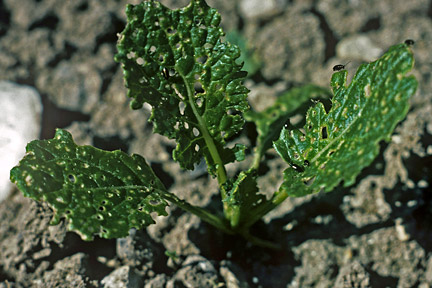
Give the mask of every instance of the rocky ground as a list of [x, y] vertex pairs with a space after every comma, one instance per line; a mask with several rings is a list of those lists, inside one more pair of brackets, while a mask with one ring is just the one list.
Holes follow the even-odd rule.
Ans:
[[[20, 192], [14, 191], [0, 205], [0, 287], [303, 287], [432, 287], [432, 92], [430, 48], [432, 44], [432, 1], [418, 0], [349, 1], [335, 0], [318, 1], [260, 0], [208, 0], [209, 5], [220, 10], [224, 31], [237, 31], [244, 36], [260, 65], [246, 82], [250, 90], [250, 102], [254, 109], [261, 110], [286, 89], [311, 82], [328, 88], [333, 65], [350, 62], [347, 68], [352, 76], [360, 63], [375, 60], [390, 46], [414, 38], [415, 68], [413, 72], [421, 84], [412, 99], [409, 114], [397, 128], [390, 143], [382, 143], [380, 154], [371, 166], [363, 171], [354, 186], [348, 188], [338, 187], [335, 192], [288, 200], [255, 227], [253, 233], [282, 244], [282, 252], [253, 247], [240, 238], [224, 235], [203, 223], [198, 218], [171, 206], [168, 217], [162, 217], [145, 231], [132, 231], [128, 238], [113, 240], [97, 239], [92, 242], [84, 242], [74, 233], [66, 232], [64, 222], [57, 226], [48, 226], [52, 213], [48, 207], [23, 197]], [[110, 150], [118, 149], [143, 155], [167, 187], [181, 197], [197, 205], [219, 209], [217, 183], [203, 174], [201, 170], [190, 172], [181, 171], [170, 159], [174, 143], [158, 135], [151, 135], [151, 125], [147, 122], [149, 110], [130, 111], [120, 68], [113, 60], [117, 35], [125, 26], [124, 4], [138, 1], [107, 0], [103, 1], [0, 0], [0, 79], [36, 88], [43, 106], [41, 138], [52, 138], [55, 127], [67, 128], [73, 135], [76, 142]], [[268, 171], [259, 184], [264, 191], [272, 191], [279, 185], [285, 164], [271, 153], [267, 157]], [[189, 1], [162, 1], [170, 7], [181, 7]], [[247, 143], [252, 140], [245, 135], [239, 140]], [[228, 171], [234, 174], [236, 166]], [[15, 115], [20, 119], [20, 110]]]

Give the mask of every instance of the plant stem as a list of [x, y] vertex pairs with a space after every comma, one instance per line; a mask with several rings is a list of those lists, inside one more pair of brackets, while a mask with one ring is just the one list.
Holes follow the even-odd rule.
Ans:
[[219, 229], [225, 233], [232, 235], [239, 234], [248, 241], [254, 245], [261, 247], [277, 250], [281, 249], [280, 245], [276, 243], [267, 240], [261, 239], [250, 234], [248, 228], [240, 232], [238, 231], [234, 231], [227, 225], [225, 219], [217, 216], [208, 212], [202, 208], [195, 206], [191, 205], [183, 200], [180, 199], [175, 195], [167, 191], [159, 189], [154, 189], [157, 190], [164, 199], [178, 206], [184, 210], [193, 214], [197, 216], [202, 220], [210, 224]]
[[[185, 84], [187, 91], [187, 98], [196, 119], [199, 125], [199, 130], [200, 130], [205, 141], [208, 149], [217, 167], [217, 175], [219, 186], [226, 182], [227, 178], [225, 169], [224, 164], [219, 154], [213, 139], [208, 131], [204, 120], [198, 112], [195, 104], [192, 90], [186, 78], [183, 74], [179, 73], [183, 80]], [[222, 197], [223, 199], [226, 197]]]
[[247, 240], [254, 245], [261, 247], [267, 248], [275, 250], [280, 250], [281, 248], [281, 246], [279, 244], [266, 240], [256, 237], [252, 235], [246, 229], [246, 231], [241, 233], [242, 236]]
[[254, 245], [261, 247], [277, 250], [281, 249], [280, 245], [276, 243], [267, 240], [261, 239], [250, 234], [249, 229], [245, 229], [241, 232], [232, 230], [227, 224], [224, 218], [222, 218], [208, 212], [202, 208], [195, 206], [191, 205], [183, 200], [180, 199], [175, 195], [167, 191], [159, 189], [154, 189], [157, 190], [164, 199], [178, 206], [184, 210], [193, 214], [197, 216], [202, 220], [210, 224], [219, 229], [225, 233], [232, 235], [239, 234]]
[[180, 199], [175, 195], [167, 191], [159, 189], [154, 189], [157, 190], [164, 199], [178, 206], [184, 210], [193, 214], [197, 216], [202, 220], [210, 224], [224, 232], [228, 234], [235, 234], [226, 223], [225, 219], [217, 216], [211, 213], [200, 207], [191, 205], [185, 201]]
[[227, 193], [224, 188], [223, 185], [227, 180], [226, 170], [213, 139], [208, 130], [204, 120], [198, 112], [194, 100], [194, 95], [192, 91], [191, 87], [184, 74], [179, 73], [183, 80], [187, 90], [187, 96], [189, 104], [199, 125], [199, 130], [200, 130], [205, 141], [208, 149], [213, 160], [216, 165], [217, 173], [217, 177], [223, 203], [224, 213], [226, 218], [230, 219], [231, 214], [233, 213], [227, 203], [223, 201], [227, 198]]
[[257, 151], [257, 149], [255, 149], [254, 153], [253, 157], [254, 155], [253, 161], [251, 167], [252, 168], [256, 170], [260, 169], [259, 168], [262, 156], [261, 151]]
[[243, 229], [248, 228], [251, 226], [269, 212], [276, 208], [281, 203], [288, 198], [288, 195], [283, 188], [282, 186], [278, 191], [275, 192], [272, 198], [268, 201], [264, 202], [255, 209], [254, 210], [252, 214], [251, 212], [252, 217], [251, 217], [242, 225]]

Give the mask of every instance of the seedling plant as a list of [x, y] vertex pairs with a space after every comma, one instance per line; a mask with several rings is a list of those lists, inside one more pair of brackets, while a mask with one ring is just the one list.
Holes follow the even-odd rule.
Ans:
[[[407, 42], [393, 46], [377, 61], [360, 65], [349, 86], [344, 65], [335, 70], [331, 79], [331, 92], [313, 85], [293, 88], [277, 99], [274, 105], [261, 112], [250, 111], [247, 99], [248, 89], [242, 84], [247, 74], [237, 60], [240, 56], [240, 48], [225, 41], [219, 13], [201, 0], [192, 0], [188, 7], [172, 11], [157, 1], [147, 1], [137, 5], [126, 5], [127, 24], [119, 38], [115, 60], [122, 65], [127, 93], [131, 100], [131, 109], [140, 109], [145, 102], [152, 106], [150, 118], [154, 131], [177, 142], [172, 157], [183, 169], [192, 170], [204, 157], [209, 175], [217, 179], [224, 210], [218, 215], [186, 202], [167, 190], [143, 157], [118, 151], [104, 151], [91, 146], [77, 146], [68, 132], [59, 128], [52, 140], [33, 140], [27, 145], [25, 157], [11, 171], [11, 179], [27, 197], [47, 202], [54, 212], [52, 223], [57, 224], [61, 218], [66, 218], [69, 230], [75, 231], [85, 240], [92, 240], [95, 235], [106, 238], [126, 237], [131, 228], [141, 229], [155, 222], [150, 214], [166, 215], [166, 206], [173, 204], [199, 217], [208, 223], [228, 234], [239, 234], [255, 244], [270, 247], [275, 245], [251, 235], [249, 231], [251, 226], [289, 197], [300, 197], [321, 191], [331, 191], [342, 182], [344, 186], [352, 185], [363, 168], [370, 165], [379, 152], [379, 141], [389, 141], [396, 124], [405, 117], [409, 107], [409, 97], [416, 91], [417, 83], [415, 77], [405, 75], [413, 68], [412, 42]], [[268, 198], [260, 193], [257, 183], [258, 171], [266, 152], [273, 148], [288, 165], [283, 176], [283, 184]], [[246, 121], [253, 122], [257, 130], [257, 139], [250, 168], [235, 175], [228, 175], [225, 168], [228, 163], [244, 160], [248, 148], [241, 144], [226, 145], [243, 130]], [[318, 100], [307, 110], [303, 128], [290, 125], [289, 120], [308, 99], [331, 95], [331, 107], [328, 111]]]

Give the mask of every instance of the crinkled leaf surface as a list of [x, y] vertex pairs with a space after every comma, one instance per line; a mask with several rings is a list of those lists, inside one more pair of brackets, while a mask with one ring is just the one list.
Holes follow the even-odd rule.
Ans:
[[311, 99], [322, 97], [329, 97], [330, 92], [320, 87], [313, 85], [305, 85], [305, 86], [293, 88], [278, 97], [274, 104], [261, 112], [249, 111], [245, 114], [245, 119], [250, 122], [254, 122], [256, 126], [258, 135], [256, 148], [258, 153], [262, 154], [272, 146], [273, 141], [276, 141], [282, 129], [294, 112], [306, 102]]
[[233, 215], [228, 215], [230, 219], [236, 218], [237, 224], [235, 225], [240, 225], [244, 222], [251, 216], [250, 213], [254, 211], [252, 210], [260, 204], [263, 204], [266, 200], [265, 195], [258, 193], [258, 189], [256, 180], [257, 174], [255, 170], [251, 169], [247, 171], [242, 171], [235, 180], [230, 180], [225, 183], [225, 190], [228, 191], [228, 197], [224, 200], [231, 209], [227, 210], [233, 213], [237, 213], [238, 215], [233, 217]]
[[379, 152], [378, 143], [382, 140], [388, 141], [397, 123], [405, 117], [409, 107], [409, 98], [416, 90], [417, 82], [414, 76], [404, 76], [413, 68], [414, 60], [410, 47], [405, 44], [401, 44], [392, 47], [378, 61], [361, 65], [349, 86], [346, 85], [347, 71], [344, 70], [333, 74], [331, 85], [334, 93], [331, 110], [327, 113], [323, 105], [319, 103], [308, 110], [304, 128], [305, 134], [298, 130], [283, 129], [279, 139], [274, 142], [274, 147], [283, 159], [292, 166], [285, 170], [284, 182], [280, 189], [292, 196], [302, 196], [322, 190], [330, 191], [343, 180], [345, 186], [353, 184], [356, 177], [364, 167], [370, 164]]
[[146, 102], [153, 106], [152, 114], [150, 120], [154, 125], [154, 131], [177, 141], [177, 146], [173, 153], [174, 158], [183, 168], [190, 169], [204, 156], [210, 165], [216, 164], [210, 154], [207, 141], [211, 138], [218, 152], [225, 161], [237, 159], [234, 154], [243, 149], [230, 150], [224, 147], [226, 139], [237, 133], [243, 127], [244, 121], [241, 113], [248, 109], [247, 96], [248, 90], [242, 83], [246, 74], [235, 60], [241, 55], [238, 47], [222, 40], [223, 32], [219, 25], [221, 19], [216, 10], [209, 7], [204, 0], [192, 0], [189, 6], [173, 11], [156, 1], [147, 1], [135, 6], [128, 5], [126, 11], [128, 22], [118, 42], [118, 52], [115, 59], [123, 65], [125, 79], [129, 97], [133, 98], [131, 105], [133, 109], [139, 109]]
[[95, 234], [105, 238], [115, 238], [127, 236], [130, 228], [140, 228], [155, 223], [149, 213], [155, 212], [160, 215], [166, 215], [165, 207], [169, 204], [157, 194], [157, 189], [166, 190], [142, 157], [138, 155], [130, 156], [120, 151], [107, 152], [90, 146], [78, 146], [74, 143], [71, 135], [67, 131], [58, 129], [54, 138], [49, 140], [36, 140], [29, 143], [26, 148], [27, 153], [17, 166], [11, 170], [11, 179], [26, 196], [38, 200], [46, 201], [52, 208], [55, 214], [53, 224], [59, 221], [62, 216], [69, 220], [68, 229], [77, 232], [85, 240], [91, 240]]

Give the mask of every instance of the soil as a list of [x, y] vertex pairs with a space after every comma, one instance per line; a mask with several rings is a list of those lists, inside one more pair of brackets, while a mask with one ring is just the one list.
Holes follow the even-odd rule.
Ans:
[[[49, 225], [52, 214], [47, 206], [23, 197], [19, 191], [14, 191], [0, 206], [0, 287], [327, 287], [432, 287], [432, 58], [429, 51], [432, 46], [432, 1], [413, 0], [353, 1], [332, 0], [322, 1], [271, 1], [277, 8], [251, 13], [241, 8], [244, 1], [222, 0], [208, 3], [221, 12], [225, 31], [236, 29], [246, 37], [262, 66], [245, 82], [251, 90], [250, 102], [254, 109], [261, 110], [286, 89], [312, 82], [328, 88], [333, 66], [351, 61], [347, 68], [352, 76], [359, 64], [384, 51], [390, 46], [414, 38], [415, 68], [413, 72], [421, 84], [412, 99], [409, 114], [398, 126], [389, 143], [382, 143], [378, 158], [357, 177], [356, 184], [347, 188], [339, 187], [331, 193], [289, 199], [252, 228], [252, 234], [280, 243], [284, 249], [275, 251], [252, 246], [240, 237], [227, 236], [174, 206], [169, 208], [169, 216], [156, 219], [156, 224], [142, 231], [131, 231], [129, 237], [115, 240], [97, 239], [92, 242], [84, 242], [76, 234], [66, 231], [64, 222], [56, 226]], [[0, 4], [0, 79], [33, 86], [39, 91], [44, 107], [41, 138], [52, 138], [55, 127], [67, 128], [79, 144], [89, 144], [109, 150], [119, 149], [143, 155], [168, 188], [182, 198], [209, 209], [221, 209], [216, 180], [207, 178], [204, 167], [192, 172], [182, 171], [170, 160], [174, 143], [161, 136], [152, 134], [148, 107], [138, 111], [130, 111], [119, 65], [113, 61], [117, 36], [125, 24], [124, 8], [127, 1], [115, 0], [96, 1], [2, 0]], [[285, 164], [272, 153], [268, 153], [259, 186], [267, 193], [278, 187]], [[237, 140], [247, 144], [253, 142], [253, 127], [248, 127], [247, 132]], [[188, 1], [161, 1], [171, 7], [180, 7]], [[243, 164], [230, 166], [227, 172], [234, 174], [250, 157]]]

